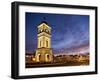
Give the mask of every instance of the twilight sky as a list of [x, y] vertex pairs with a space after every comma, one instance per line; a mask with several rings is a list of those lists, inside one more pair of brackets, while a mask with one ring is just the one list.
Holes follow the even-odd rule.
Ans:
[[[42, 21], [46, 21], [52, 29], [52, 36], [51, 40], [52, 44], [51, 45], [53, 49], [53, 51], [55, 54], [62, 53], [75, 53], [79, 52], [80, 53], [89, 52], [89, 16], [87, 15], [79, 15], [71, 14], [73, 15], [65, 14], [58, 14], [42, 13], [32, 13], [26, 12], [25, 17], [26, 18], [25, 21], [25, 27], [26, 25], [25, 30], [26, 28], [25, 33], [25, 51], [29, 53], [33, 53], [36, 50], [37, 46], [37, 27]], [[44, 18], [45, 16], [45, 20]]]

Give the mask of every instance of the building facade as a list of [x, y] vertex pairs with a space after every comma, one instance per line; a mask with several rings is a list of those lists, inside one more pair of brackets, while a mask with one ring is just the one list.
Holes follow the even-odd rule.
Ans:
[[37, 38], [38, 36], [38, 41], [36, 53], [35, 58], [36, 62], [52, 62], [53, 61], [53, 57], [51, 45], [51, 28], [48, 24], [47, 22], [43, 21], [40, 25], [39, 23], [38, 29], [38, 33]]

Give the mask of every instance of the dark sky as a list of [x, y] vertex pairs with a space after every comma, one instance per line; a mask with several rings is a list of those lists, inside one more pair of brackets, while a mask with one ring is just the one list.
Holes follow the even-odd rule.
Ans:
[[81, 52], [81, 53], [84, 52], [89, 52], [89, 16], [87, 15], [83, 15], [71, 14], [73, 15], [65, 14], [58, 14], [42, 13], [32, 13], [26, 12], [25, 17], [26, 18], [25, 21], [26, 30], [25, 35], [25, 40], [26, 52], [27, 52], [31, 53], [35, 51], [37, 47], [37, 27], [42, 21], [46, 21], [52, 29], [52, 39], [51, 39], [53, 51], [55, 54], [58, 53], [66, 53]]

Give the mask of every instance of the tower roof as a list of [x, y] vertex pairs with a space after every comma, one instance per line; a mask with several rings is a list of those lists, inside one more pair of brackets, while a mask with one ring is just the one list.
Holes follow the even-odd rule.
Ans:
[[47, 24], [48, 25], [49, 25], [46, 21], [42, 21], [39, 25], [43, 23]]
[[45, 24], [45, 27], [49, 28], [50, 29], [51, 29], [50, 25], [45, 21], [42, 21], [38, 26], [38, 28], [40, 28], [44, 26]]

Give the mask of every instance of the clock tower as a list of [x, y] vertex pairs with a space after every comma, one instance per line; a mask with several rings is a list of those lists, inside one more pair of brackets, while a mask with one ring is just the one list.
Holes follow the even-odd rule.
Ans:
[[35, 58], [37, 63], [38, 62], [52, 62], [53, 60], [53, 58], [51, 46], [51, 28], [48, 24], [47, 22], [43, 21], [40, 25], [39, 23], [38, 30], [38, 35], [37, 33], [38, 41], [37, 48]]

